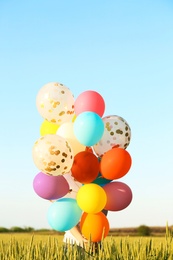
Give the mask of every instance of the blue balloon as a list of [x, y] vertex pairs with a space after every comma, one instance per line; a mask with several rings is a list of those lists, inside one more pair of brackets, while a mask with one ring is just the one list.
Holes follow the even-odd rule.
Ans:
[[99, 173], [98, 177], [93, 181], [91, 182], [97, 184], [102, 187], [107, 184], [111, 182], [113, 180], [109, 180], [103, 177], [101, 177], [103, 176]]
[[48, 212], [47, 216], [49, 225], [55, 230], [58, 231], [63, 232], [70, 229], [75, 226], [77, 225], [80, 220], [82, 214], [82, 210], [81, 209], [78, 205], [76, 199], [70, 198], [62, 198], [52, 203], [48, 210]]
[[74, 134], [79, 142], [84, 145], [87, 146], [92, 146], [98, 142], [101, 138], [104, 132], [104, 124], [101, 117], [97, 114], [93, 112], [87, 111], [78, 115], [74, 123]]

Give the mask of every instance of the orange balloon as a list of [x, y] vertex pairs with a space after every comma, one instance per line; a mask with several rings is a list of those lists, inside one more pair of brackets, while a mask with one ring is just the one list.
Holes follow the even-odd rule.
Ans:
[[122, 148], [113, 148], [105, 153], [102, 157], [100, 163], [100, 171], [103, 177], [110, 180], [118, 179], [126, 175], [130, 168], [132, 162], [130, 154], [125, 150]]
[[82, 233], [87, 239], [92, 241], [93, 242], [98, 242], [100, 241], [108, 235], [110, 227], [109, 224], [109, 222], [106, 216], [101, 212], [94, 214], [84, 212], [82, 215], [80, 223], [80, 228]]
[[84, 184], [86, 184], [92, 182], [98, 176], [99, 172], [99, 162], [97, 157], [92, 153], [88, 151], [82, 151], [75, 155], [74, 158], [73, 164], [71, 170], [72, 175], [75, 179], [76, 180]]

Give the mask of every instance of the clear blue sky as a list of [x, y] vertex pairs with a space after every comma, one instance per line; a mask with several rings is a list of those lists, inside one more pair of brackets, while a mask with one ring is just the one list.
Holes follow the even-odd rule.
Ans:
[[55, 0], [36, 0], [24, 1], [0, 0], [0, 90], [1, 96], [0, 109], [1, 113], [0, 140], [0, 226], [8, 227], [17, 226], [31, 226], [35, 228], [49, 227], [46, 216], [50, 203], [34, 194], [32, 183], [35, 176], [39, 171], [33, 163], [32, 154], [33, 143], [40, 137], [39, 127], [43, 121], [36, 108], [36, 96], [41, 87], [48, 82], [56, 81], [65, 84], [72, 92], [75, 98], [82, 92], [89, 89], [97, 91], [103, 96], [106, 104], [106, 110], [104, 115], [118, 115], [124, 118], [130, 125], [132, 132], [131, 142], [127, 150], [131, 155], [133, 162], [132, 166], [128, 174], [120, 180], [129, 185], [133, 193], [133, 200], [129, 207], [122, 211], [109, 213], [108, 217], [111, 227], [123, 227], [138, 226], [142, 224], [156, 226], [172, 225], [173, 209], [173, 155], [172, 151], [173, 143], [173, 6], [172, 0], [131, 0], [118, 1], [114, 0], [61, 1]]

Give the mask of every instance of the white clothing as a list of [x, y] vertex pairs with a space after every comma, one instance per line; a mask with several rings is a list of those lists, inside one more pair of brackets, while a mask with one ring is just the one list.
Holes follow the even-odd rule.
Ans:
[[65, 230], [64, 239], [63, 237], [63, 242], [73, 244], [77, 243], [75, 244], [79, 245], [79, 241], [74, 237], [70, 231], [70, 230], [66, 231]]

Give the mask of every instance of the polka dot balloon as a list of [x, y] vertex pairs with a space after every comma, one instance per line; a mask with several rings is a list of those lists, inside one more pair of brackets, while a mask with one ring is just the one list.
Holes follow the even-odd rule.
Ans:
[[50, 82], [43, 86], [40, 90], [37, 95], [36, 102], [36, 104], [38, 111], [43, 118], [52, 123], [54, 123], [60, 125], [65, 122], [69, 121], [73, 121], [72, 120], [74, 116], [74, 98], [72, 92], [64, 85], [60, 83], [56, 82]]
[[104, 153], [113, 148], [119, 147], [125, 149], [126, 149], [130, 142], [131, 138], [131, 130], [126, 120], [119, 116], [115, 115], [112, 115], [102, 118], [104, 125], [104, 132], [102, 137], [98, 143], [93, 146], [93, 148], [95, 152], [98, 156], [102, 156]]
[[55, 176], [69, 172], [72, 166], [74, 157], [73, 154], [71, 147], [67, 141], [63, 138], [57, 135], [49, 134], [38, 139], [35, 143], [33, 147], [32, 153], [34, 162], [38, 169], [42, 171], [44, 173]]

